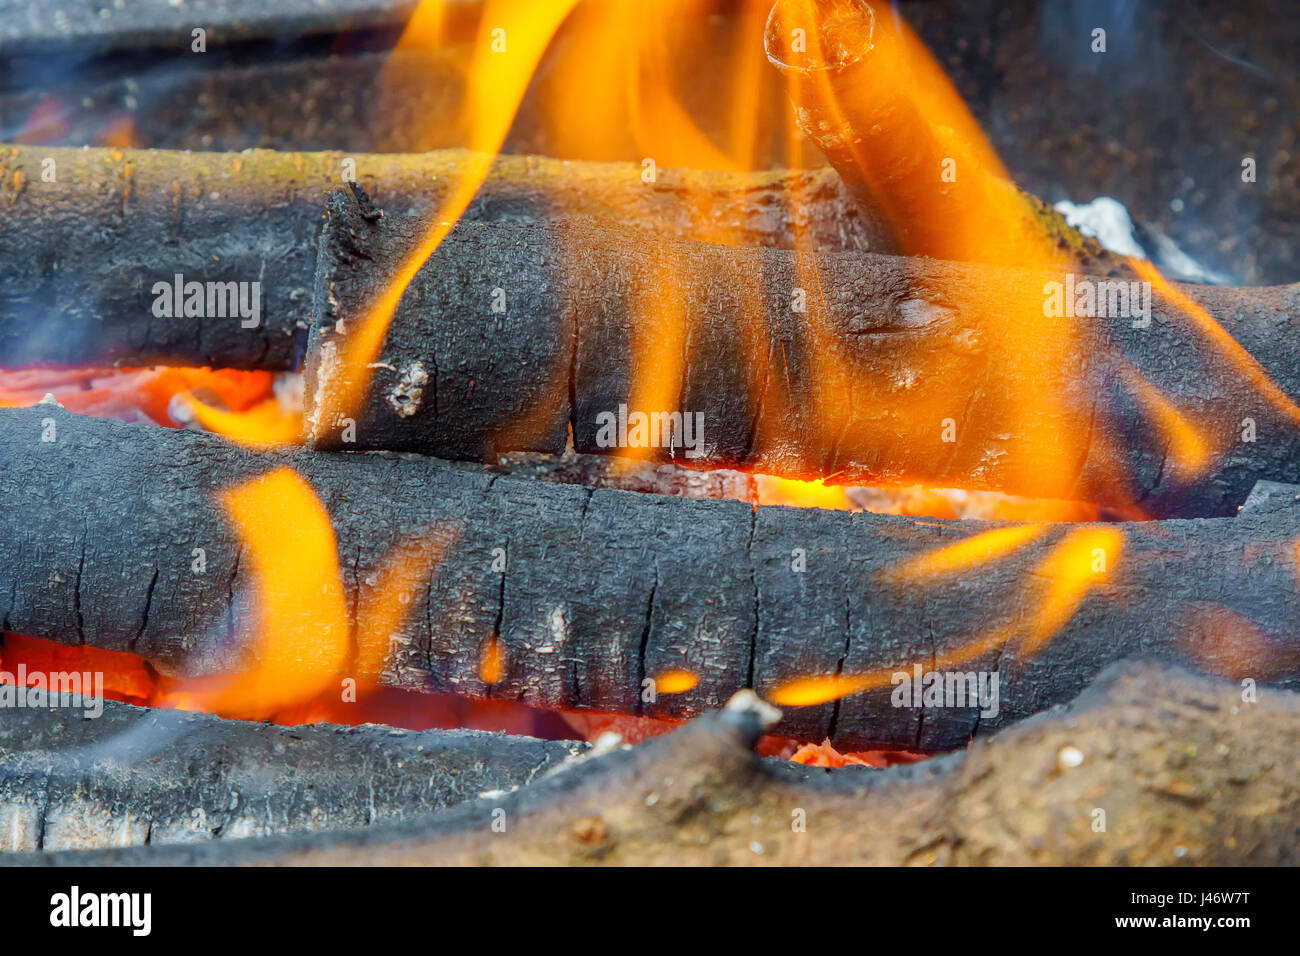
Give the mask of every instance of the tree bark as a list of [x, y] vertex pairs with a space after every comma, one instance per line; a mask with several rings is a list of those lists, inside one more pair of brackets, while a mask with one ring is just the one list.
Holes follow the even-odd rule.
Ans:
[[[381, 214], [362, 196], [339, 191], [332, 198], [320, 245], [306, 368], [309, 438], [324, 448], [342, 443], [341, 418], [355, 420], [355, 447], [423, 452], [450, 459], [487, 459], [504, 450], [562, 451], [570, 435], [578, 452], [608, 452], [612, 433], [601, 428], [621, 410], [703, 416], [703, 447], [690, 464], [863, 485], [913, 484], [995, 490], [1032, 497], [1082, 500], [1154, 516], [1232, 514], [1258, 479], [1300, 481], [1300, 410], [1283, 411], [1174, 303], [1152, 294], [1150, 318], [1058, 318], [1043, 332], [1046, 283], [1067, 277], [924, 260], [659, 241], [603, 224], [459, 225], [444, 239], [402, 295], [375, 360], [351, 369], [340, 358], [430, 222]], [[1179, 286], [1259, 361], [1287, 396], [1300, 396], [1300, 340], [1293, 327], [1300, 297], [1297, 287], [1234, 289]], [[1161, 401], [1203, 438], [1206, 459], [1193, 475], [1184, 468]], [[359, 408], [336, 417], [334, 400], [349, 384], [365, 393]], [[682, 459], [683, 440], [664, 437], [646, 455]]]
[[0, 726], [0, 850], [62, 850], [179, 843], [360, 827], [431, 813], [486, 792], [516, 788], [587, 748], [583, 743], [546, 741], [466, 730], [409, 732], [371, 725], [344, 727], [324, 724], [284, 727], [104, 701], [102, 715], [85, 720], [80, 700], [71, 707], [8, 710]]
[[[495, 865], [543, 864], [686, 865], [1281, 865], [1299, 860], [1296, 745], [1300, 745], [1300, 705], [1295, 694], [1273, 691], [1244, 703], [1240, 686], [1149, 663], [1112, 668], [1070, 706], [1038, 716], [956, 755], [887, 770], [856, 768], [827, 771], [756, 758], [751, 748], [762, 727], [761, 714], [741, 702], [646, 744], [563, 766], [510, 796], [473, 801], [434, 816], [352, 833], [324, 833], [221, 844], [26, 856], [26, 864]], [[499, 819], [509, 821], [503, 833], [492, 828]]]
[[1241, 513], [1252, 514], [1265, 514], [1284, 509], [1296, 509], [1300, 502], [1300, 485], [1261, 480], [1255, 484], [1241, 509]]
[[[228, 674], [245, 668], [262, 652], [247, 636], [255, 631], [259, 572], [221, 502], [221, 492], [285, 466], [308, 481], [331, 519], [348, 617], [376, 595], [393, 548], [427, 532], [447, 543], [439, 564], [419, 586], [392, 634], [379, 680], [394, 687], [523, 701], [537, 707], [685, 718], [713, 709], [744, 686], [783, 700], [778, 690], [799, 677], [877, 675], [875, 683], [840, 700], [789, 707], [777, 734], [853, 749], [945, 750], [1072, 697], [1110, 661], [1142, 655], [1289, 686], [1300, 680], [1300, 593], [1297, 589], [1299, 517], [1294, 511], [1226, 519], [1030, 527], [1016, 549], [987, 551], [953, 574], [917, 559], [1003, 525], [750, 505], [581, 487], [482, 474], [422, 457], [240, 449], [210, 435], [77, 417], [50, 406], [0, 412], [0, 541], [0, 628], [34, 637], [136, 653], [170, 675]], [[998, 710], [893, 700], [893, 674], [935, 670], [999, 673]], [[503, 679], [490, 685], [479, 674], [485, 648], [498, 640], [504, 653]], [[680, 693], [658, 693], [659, 677], [677, 669], [695, 674], [699, 683]], [[266, 515], [265, 522], [293, 528], [288, 512]], [[195, 572], [195, 548], [203, 548], [204, 568]]]
[[[6, 228], [0, 235], [0, 365], [169, 364], [281, 370], [297, 366], [307, 328], [316, 237], [326, 194], [352, 174], [393, 212], [412, 213], [433, 210], [464, 173], [469, 154], [457, 149], [417, 155], [251, 152], [232, 154], [13, 146], [0, 148], [0, 201], [5, 203]], [[525, 156], [499, 156], [466, 214], [467, 220], [526, 223], [574, 213], [608, 222], [635, 222], [649, 234], [710, 237], [722, 233], [741, 243], [793, 246], [797, 229], [813, 247], [863, 250], [879, 241], [831, 170], [739, 174], [661, 170], [652, 184], [641, 181], [641, 168], [630, 164], [570, 162]], [[242, 328], [240, 318], [209, 316], [162, 318], [154, 314], [154, 283], [173, 282], [177, 273], [188, 281], [261, 283], [261, 317], [256, 328]]]

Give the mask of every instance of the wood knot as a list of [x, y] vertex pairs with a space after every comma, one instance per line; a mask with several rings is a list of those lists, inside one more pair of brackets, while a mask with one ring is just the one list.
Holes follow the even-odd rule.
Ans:
[[581, 818], [573, 823], [570, 828], [570, 832], [573, 838], [580, 847], [589, 852], [599, 851], [608, 847], [610, 835], [608, 826], [600, 815], [592, 815]]

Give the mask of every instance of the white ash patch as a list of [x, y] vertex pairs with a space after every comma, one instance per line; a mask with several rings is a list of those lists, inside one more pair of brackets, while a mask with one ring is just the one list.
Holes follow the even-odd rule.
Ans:
[[611, 731], [601, 733], [594, 743], [584, 749], [579, 745], [570, 748], [567, 756], [542, 774], [542, 779], [568, 772], [592, 759], [601, 757], [616, 751], [632, 749], [632, 745], [628, 744], [621, 735]]
[[901, 302], [898, 307], [903, 325], [909, 329], [919, 329], [936, 324], [952, 322], [955, 314], [950, 310], [937, 304], [921, 298], [913, 298]]
[[44, 850], [78, 850], [117, 847], [144, 846], [151, 830], [149, 820], [130, 813], [120, 814], [113, 808], [94, 798], [74, 797], [66, 801], [56, 803], [46, 808], [42, 845]]
[[764, 729], [769, 729], [774, 726], [780, 721], [782, 714], [780, 710], [763, 700], [751, 689], [746, 688], [732, 695], [727, 702], [723, 709], [728, 712], [738, 714], [753, 715]]
[[283, 372], [275, 374], [272, 384], [273, 394], [282, 410], [287, 413], [296, 412], [302, 412], [304, 408], [304, 376], [299, 372]]
[[409, 417], [418, 411], [422, 402], [424, 390], [429, 381], [429, 375], [421, 362], [414, 362], [399, 373], [397, 381], [387, 396], [387, 401], [399, 417]]
[[328, 393], [332, 381], [339, 371], [340, 361], [338, 346], [333, 340], [321, 340], [318, 349], [318, 357], [314, 371], [314, 390], [309, 412], [305, 417], [305, 423], [308, 433], [315, 439], [322, 438], [326, 426], [320, 420], [323, 396]]
[[1097, 240], [1107, 249], [1120, 255], [1146, 258], [1146, 253], [1137, 241], [1133, 222], [1126, 208], [1119, 201], [1107, 196], [1102, 196], [1084, 204], [1076, 204], [1064, 199], [1056, 203], [1053, 208], [1064, 216], [1068, 225]]
[[548, 613], [546, 621], [548, 634], [551, 640], [549, 644], [537, 648], [537, 653], [553, 653], [563, 645], [568, 635], [568, 626], [563, 607], [555, 607]]
[[1065, 217], [1067, 224], [1096, 239], [1107, 249], [1118, 254], [1151, 260], [1163, 271], [1180, 280], [1211, 284], [1229, 284], [1232, 278], [1203, 265], [1188, 255], [1168, 236], [1150, 224], [1143, 223], [1143, 230], [1150, 244], [1149, 250], [1139, 242], [1137, 228], [1124, 205], [1109, 196], [1100, 196], [1085, 204], [1076, 204], [1064, 199], [1053, 206]]
[[13, 803], [0, 807], [0, 851], [11, 852], [36, 851], [40, 849], [39, 838], [41, 826], [39, 812], [36, 806], [25, 804]]

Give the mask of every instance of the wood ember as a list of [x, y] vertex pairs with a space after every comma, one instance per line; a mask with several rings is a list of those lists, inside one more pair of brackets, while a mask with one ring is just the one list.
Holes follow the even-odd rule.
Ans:
[[98, 717], [89, 701], [74, 699], [68, 707], [9, 710], [0, 725], [0, 851], [61, 850], [180, 843], [365, 826], [431, 813], [488, 791], [513, 790], [587, 748], [583, 743], [548, 741], [468, 730], [411, 732], [373, 725], [346, 727], [325, 724], [283, 727], [105, 701]]
[[[468, 154], [458, 149], [414, 155], [248, 152], [232, 154], [13, 146], [0, 148], [0, 197], [8, 226], [0, 238], [0, 365], [168, 364], [282, 370], [294, 367], [302, 351], [309, 311], [316, 240], [326, 193], [351, 173], [394, 213], [416, 213], [434, 208], [464, 172]], [[792, 246], [797, 229], [814, 248], [865, 249], [879, 240], [831, 170], [742, 174], [664, 170], [652, 185], [642, 182], [640, 167], [629, 164], [568, 162], [529, 156], [499, 156], [466, 214], [468, 220], [525, 223], [576, 212], [610, 222], [634, 221], [652, 234], [712, 236], [714, 229], [746, 244]], [[242, 318], [213, 315], [156, 317], [154, 283], [171, 282], [178, 273], [188, 281], [260, 283], [259, 324], [245, 329]], [[706, 219], [692, 213], [692, 195], [711, 213]], [[51, 160], [55, 182], [45, 182]]]
[[608, 488], [626, 491], [696, 498], [727, 499], [757, 504], [760, 498], [759, 488], [754, 475], [728, 470], [695, 470], [675, 464], [610, 458], [606, 456], [569, 454], [553, 456], [530, 453], [513, 453], [499, 457], [489, 468], [493, 473], [536, 480], [560, 482], [591, 488]]
[[[1150, 323], [1083, 317], [1029, 358], [1022, 340], [1006, 331], [1007, 302], [1042, 308], [1044, 275], [926, 260], [866, 255], [821, 254], [653, 240], [609, 226], [557, 221], [545, 225], [463, 224], [452, 231], [416, 275], [398, 306], [368, 378], [351, 447], [425, 452], [442, 458], [490, 460], [507, 449], [559, 454], [570, 436], [577, 452], [603, 452], [600, 417], [629, 406], [638, 367], [684, 362], [674, 406], [639, 411], [703, 415], [704, 442], [692, 464], [859, 485], [928, 484], [1140, 508], [1151, 516], [1233, 514], [1257, 479], [1300, 480], [1300, 421], [1273, 405], [1179, 307], [1153, 294]], [[318, 446], [335, 447], [345, 438], [324, 399], [356, 381], [340, 360], [363, 319], [430, 224], [419, 219], [380, 215], [362, 194], [339, 191], [332, 196], [318, 264], [305, 387], [308, 431]], [[1293, 329], [1297, 288], [1241, 289], [1183, 286], [1178, 289], [1217, 319], [1290, 396], [1300, 396], [1300, 343]], [[1143, 375], [1169, 406], [1201, 428], [1213, 460], [1191, 479], [1171, 460], [1171, 439], [1133, 379]], [[1055, 467], [1063, 450], [1025, 443], [1026, 434], [1079, 437], [1077, 470]], [[680, 297], [680, 329], [645, 302], [645, 291], [669, 287]], [[418, 368], [430, 377], [421, 402], [393, 406], [402, 376]], [[641, 353], [636, 339], [649, 326], [681, 353], [663, 343]], [[662, 441], [646, 454], [681, 458], [684, 442]], [[791, 308], [796, 291], [810, 289], [806, 311]], [[1242, 441], [1244, 420], [1257, 423], [1258, 441]], [[944, 443], [944, 418], [954, 422], [956, 441]], [[1031, 394], [1051, 394], [1053, 401], [1027, 402]], [[505, 301], [505, 312], [492, 311], [493, 296]]]
[[[63, 407], [81, 414], [132, 422], [183, 425], [193, 422], [194, 414], [185, 402], [176, 400], [179, 395], [191, 396], [209, 406], [242, 413], [293, 388], [294, 383], [285, 372], [279, 384], [271, 372], [161, 367], [139, 368], [126, 367], [98, 368], [83, 366], [65, 369], [0, 370], [0, 407], [20, 407], [34, 405], [51, 396]], [[288, 414], [294, 410], [291, 396], [287, 394], [282, 404]]]
[[[263, 840], [79, 853], [32, 854], [18, 859], [30, 865], [141, 864], [382, 865], [405, 864], [519, 864], [696, 865], [745, 864], [995, 865], [1280, 865], [1297, 861], [1296, 747], [1300, 745], [1300, 703], [1294, 693], [1271, 690], [1245, 702], [1239, 685], [1144, 662], [1112, 667], [1068, 707], [1053, 709], [955, 755], [886, 770], [816, 770], [757, 758], [751, 750], [766, 718], [764, 705], [741, 699], [665, 738], [562, 766], [512, 795], [474, 801], [433, 816], [349, 833], [311, 833]], [[503, 812], [508, 823], [504, 834], [491, 827]]]
[[[396, 544], [430, 531], [456, 536], [394, 633], [380, 680], [393, 687], [515, 700], [545, 708], [685, 718], [710, 710], [747, 685], [765, 694], [798, 677], [885, 673], [884, 684], [836, 702], [790, 708], [776, 734], [849, 749], [945, 750], [1072, 697], [1109, 662], [1140, 654], [1290, 687], [1300, 679], [1299, 517], [1293, 512], [1239, 518], [1030, 527], [1022, 546], [951, 575], [904, 571], [923, 556], [1003, 526], [986, 522], [948, 522], [638, 494], [489, 475], [413, 456], [243, 450], [207, 434], [91, 420], [42, 406], [0, 412], [0, 501], [0, 628], [38, 638], [134, 652], [168, 675], [226, 674], [250, 665], [254, 652], [246, 640], [256, 604], [256, 575], [219, 500], [222, 491], [283, 465], [294, 469], [310, 484], [331, 517], [348, 613], [375, 594], [375, 581]], [[999, 673], [999, 710], [893, 706], [890, 673], [937, 667]], [[675, 669], [698, 675], [696, 687], [643, 700], [644, 683]], [[489, 686], [479, 674], [484, 648], [497, 640], [505, 653], [502, 680]], [[1107, 571], [1060, 570], [1063, 552], [1095, 569], [1099, 547]], [[193, 571], [195, 547], [205, 549], [205, 572]]]

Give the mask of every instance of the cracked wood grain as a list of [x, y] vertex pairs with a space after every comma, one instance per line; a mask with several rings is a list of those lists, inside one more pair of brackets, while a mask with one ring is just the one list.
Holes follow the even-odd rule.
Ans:
[[[889, 683], [827, 704], [788, 709], [778, 733], [850, 749], [951, 749], [1073, 696], [1109, 662], [1142, 655], [1291, 687], [1300, 681], [1300, 516], [1293, 509], [1236, 518], [1111, 524], [1123, 545], [1104, 575], [1087, 585], [1059, 631], [1031, 655], [1022, 641], [1048, 599], [1042, 565], [1080, 525], [1050, 526], [1020, 549], [953, 575], [899, 580], [896, 569], [924, 554], [1001, 525], [785, 508], [578, 487], [493, 475], [416, 456], [309, 451], [257, 452], [233, 446], [212, 435], [85, 418], [45, 406], [0, 412], [0, 541], [0, 594], [8, 595], [7, 628], [35, 637], [138, 653], [165, 674], [229, 674], [253, 661], [254, 575], [218, 499], [222, 490], [280, 467], [294, 468], [312, 487], [331, 518], [339, 555], [355, 555], [357, 571], [343, 582], [349, 613], [374, 593], [373, 581], [396, 544], [427, 532], [458, 533], [395, 633], [380, 680], [393, 687], [519, 700], [538, 707], [640, 714], [640, 680], [680, 668], [700, 677], [697, 687], [644, 704], [648, 716], [678, 719], [705, 713], [747, 685], [767, 694], [785, 681], [806, 676], [904, 671], [944, 654], [963, 654], [955, 669], [1000, 671], [1000, 706], [976, 725], [970, 708], [926, 709], [893, 706]], [[481, 653], [496, 634], [505, 650], [506, 677], [489, 688], [478, 676]], [[86, 550], [80, 589], [84, 629], [78, 634], [73, 573]], [[504, 603], [493, 550], [508, 552]], [[207, 549], [206, 573], [191, 571], [193, 547]], [[56, 419], [58, 441], [40, 441], [45, 417]], [[1008, 629], [1010, 640], [985, 646], [974, 642]], [[793, 571], [792, 552], [806, 551], [806, 571]], [[136, 636], [146, 602], [152, 607], [144, 633]], [[652, 589], [655, 601], [648, 636], [644, 624]]]
[[366, 826], [427, 814], [489, 791], [502, 791], [528, 784], [536, 775], [585, 750], [587, 745], [465, 730], [410, 732], [376, 725], [283, 727], [169, 710], [153, 710], [105, 700], [101, 715], [86, 720], [80, 700], [67, 708], [9, 709], [0, 723], [0, 851], [91, 849], [96, 847], [170, 844]]
[[[1149, 326], [1136, 328], [1131, 318], [1076, 318], [1049, 337], [1035, 336], [1022, 320], [1043, 313], [1045, 274], [928, 260], [663, 241], [608, 224], [562, 221], [519, 225], [464, 223], [452, 230], [406, 288], [364, 384], [338, 359], [429, 223], [420, 218], [380, 215], [361, 190], [334, 193], [320, 243], [306, 371], [309, 437], [323, 448], [342, 444], [328, 396], [350, 381], [364, 393], [350, 447], [422, 452], [449, 459], [488, 460], [509, 449], [559, 454], [570, 439], [580, 453], [610, 452], [600, 436], [601, 415], [632, 411], [703, 414], [703, 454], [687, 463], [862, 485], [924, 484], [1078, 500], [1158, 517], [1233, 514], [1257, 479], [1300, 481], [1300, 410], [1274, 402], [1178, 307], [1155, 294]], [[1286, 396], [1300, 396], [1300, 287], [1236, 289], [1180, 286], [1263, 365]], [[409, 369], [429, 369], [431, 354], [457, 357], [434, 369], [439, 408], [392, 401]], [[684, 349], [678, 386], [659, 407], [638, 409], [638, 374], [674, 380], [678, 341]], [[1164, 467], [1171, 440], [1186, 452], [1188, 430], [1208, 449], [1205, 458]], [[644, 449], [654, 459], [682, 458], [679, 447]], [[805, 313], [791, 305], [797, 289], [807, 292]], [[944, 439], [946, 420], [954, 422], [956, 441]], [[652, 298], [667, 289], [667, 306]]]
[[[469, 153], [456, 149], [409, 155], [255, 150], [227, 153], [2, 146], [0, 150], [0, 198], [7, 228], [0, 235], [0, 366], [158, 363], [283, 370], [298, 365], [307, 329], [317, 233], [329, 190], [343, 184], [344, 159], [354, 161], [357, 180], [393, 213], [434, 210], [466, 170]], [[798, 216], [785, 214], [796, 200], [807, 204], [809, 221], [799, 234], [816, 248], [873, 249], [880, 245], [831, 170], [742, 174], [664, 170], [653, 185], [641, 182], [639, 165], [552, 160], [533, 156], [499, 156], [464, 216], [471, 221], [529, 222], [576, 213], [612, 222], [632, 221], [666, 236], [692, 236], [704, 228], [725, 230], [735, 242], [792, 246]], [[178, 273], [193, 281], [261, 282], [262, 307], [259, 327], [242, 329], [239, 320], [213, 316], [158, 318], [152, 314], [154, 282], [171, 280]], [[704, 225], [693, 215], [692, 195], [716, 213]], [[53, 161], [56, 180], [44, 182], [45, 160]]]

